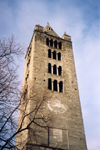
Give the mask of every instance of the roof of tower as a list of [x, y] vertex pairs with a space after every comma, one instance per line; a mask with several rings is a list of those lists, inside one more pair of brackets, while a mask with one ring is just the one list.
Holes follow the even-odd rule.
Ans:
[[50, 27], [49, 23], [48, 22], [46, 26], [43, 30], [43, 32], [44, 32], [53, 36], [59, 37], [55, 31]]

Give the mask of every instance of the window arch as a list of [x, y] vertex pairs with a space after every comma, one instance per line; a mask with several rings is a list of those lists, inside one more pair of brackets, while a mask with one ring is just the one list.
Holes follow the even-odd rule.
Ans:
[[59, 51], [58, 56], [58, 60], [61, 60], [61, 53]]
[[57, 75], [57, 68], [55, 64], [53, 67], [53, 74]]
[[62, 49], [62, 44], [63, 43], [59, 42], [59, 49]]
[[50, 46], [49, 45], [49, 40], [50, 39], [46, 38], [46, 45]]
[[63, 67], [59, 66], [58, 71], [58, 75], [61, 75], [62, 73], [62, 68]]
[[54, 47], [57, 48], [57, 41], [54, 42]]
[[48, 73], [51, 73], [51, 65], [52, 64], [48, 63]]
[[49, 48], [48, 53], [48, 57], [51, 58], [51, 50]]
[[57, 80], [54, 80], [53, 85], [53, 89], [54, 91], [58, 91], [57, 88]]
[[48, 89], [52, 90], [52, 81], [50, 77], [48, 80]]
[[61, 80], [59, 83], [59, 92], [63, 92], [63, 82]]
[[50, 42], [50, 46], [54, 47], [53, 46], [53, 40], [51, 38]]
[[53, 59], [56, 59], [56, 51], [53, 51]]

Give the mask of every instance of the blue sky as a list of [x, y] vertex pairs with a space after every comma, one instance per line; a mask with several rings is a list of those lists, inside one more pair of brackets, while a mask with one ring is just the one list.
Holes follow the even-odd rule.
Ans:
[[[27, 48], [30, 41], [33, 33], [34, 25], [39, 24], [45, 27], [48, 21], [50, 25], [61, 38], [64, 32], [64, 31], [71, 36], [73, 44], [73, 48], [76, 70], [77, 76], [80, 95], [80, 99], [82, 108], [82, 112], [83, 116], [88, 150], [100, 150], [100, 1], [98, 0], [59, 0], [0, 0], [0, 38], [4, 37], [8, 37], [12, 34], [16, 34], [15, 35], [20, 43], [25, 44]], [[19, 72], [21, 80], [23, 78], [24, 66], [24, 60], [23, 58]]]

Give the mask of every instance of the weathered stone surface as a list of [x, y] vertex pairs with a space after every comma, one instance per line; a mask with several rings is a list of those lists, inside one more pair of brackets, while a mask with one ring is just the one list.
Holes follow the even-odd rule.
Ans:
[[[48, 25], [44, 28], [39, 25], [36, 25], [35, 27], [33, 36], [26, 54], [25, 67], [23, 82], [23, 85], [29, 84], [30, 80], [39, 92], [43, 89], [41, 88], [47, 87], [48, 89], [48, 79], [51, 77], [52, 81], [57, 80], [57, 86], [58, 86], [60, 81], [64, 82], [63, 83], [63, 92], [59, 92], [59, 87], [58, 87], [58, 91], [51, 90], [52, 95], [52, 99], [48, 104], [45, 111], [50, 111], [54, 113], [55, 117], [53, 124], [49, 129], [50, 136], [47, 132], [49, 131], [45, 130], [45, 135], [43, 132], [43, 134], [46, 139], [46, 140], [39, 138], [38, 137], [37, 144], [45, 145], [44, 147], [38, 146], [33, 146], [35, 140], [32, 134], [33, 133], [25, 132], [25, 134], [30, 134], [31, 138], [28, 139], [27, 144], [27, 148], [25, 149], [46, 150], [60, 149], [67, 150], [87, 150], [84, 130], [80, 104], [78, 88], [75, 69], [72, 46], [71, 37], [64, 33], [63, 37], [61, 38], [54, 32], [52, 28]], [[62, 72], [59, 76], [57, 71], [57, 76], [53, 72], [53, 66], [52, 69], [52, 73], [48, 73], [48, 63], [52, 64], [51, 65], [51, 66], [56, 65], [58, 70], [59, 65], [60, 66], [62, 67]], [[56, 51], [57, 58], [53, 60], [53, 52]], [[48, 58], [48, 50], [51, 49], [51, 58]], [[61, 54], [61, 60], [58, 60], [58, 55], [59, 51]], [[49, 40], [49, 45], [46, 45], [46, 41], [47, 37]], [[51, 38], [53, 41], [53, 46], [50, 46], [50, 42]], [[55, 48], [54, 43], [54, 41], [57, 41], [57, 48]], [[35, 106], [31, 105], [30, 106], [28, 111], [29, 111]], [[62, 43], [61, 48], [59, 48], [59, 42], [61, 42]], [[48, 137], [49, 135], [49, 146], [48, 143]], [[32, 126], [32, 128], [37, 128], [33, 126]], [[30, 144], [28, 145], [28, 143], [32, 143]], [[27, 77], [27, 82], [26, 80]], [[53, 86], [53, 81], [52, 84]], [[20, 118], [20, 113], [19, 116]]]

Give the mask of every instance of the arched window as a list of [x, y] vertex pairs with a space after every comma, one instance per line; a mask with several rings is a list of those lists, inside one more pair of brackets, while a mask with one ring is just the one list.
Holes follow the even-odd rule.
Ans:
[[63, 43], [59, 42], [59, 49], [62, 49], [62, 44]]
[[62, 71], [62, 67], [60, 66], [59, 65], [58, 71], [58, 75], [61, 75]]
[[51, 58], [51, 50], [49, 48], [48, 53], [48, 57]]
[[52, 64], [48, 63], [48, 73], [51, 73], [51, 65]]
[[59, 92], [63, 92], [63, 82], [61, 80], [59, 83]]
[[53, 90], [56, 91], [57, 91], [57, 80], [54, 80], [53, 85]]
[[46, 38], [46, 45], [50, 46], [49, 45], [49, 40], [50, 39]]
[[54, 42], [54, 47], [57, 48], [57, 41]]
[[53, 74], [56, 74], [57, 76], [57, 68], [55, 64], [53, 67]]
[[59, 51], [58, 56], [58, 60], [61, 60], [61, 53]]
[[53, 59], [56, 59], [56, 51], [54, 51], [53, 54]]
[[48, 80], [48, 89], [52, 90], [52, 81], [50, 77]]
[[53, 46], [53, 40], [51, 38], [50, 42], [50, 46]]

